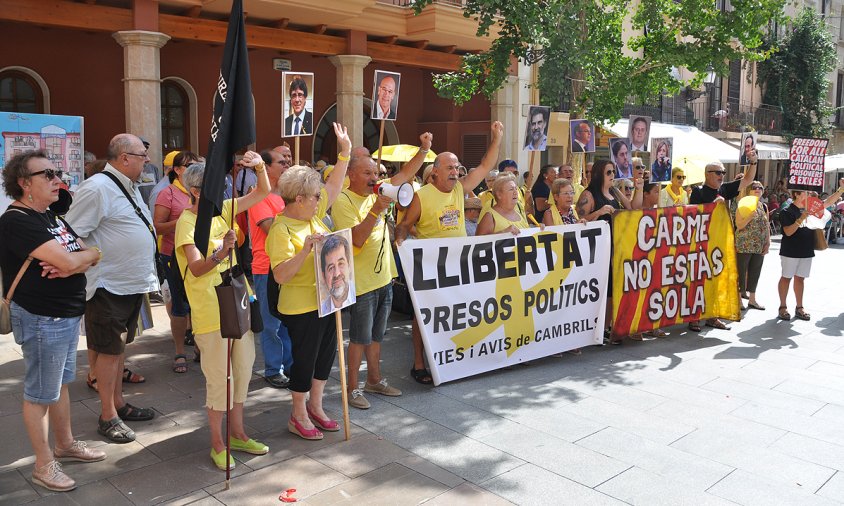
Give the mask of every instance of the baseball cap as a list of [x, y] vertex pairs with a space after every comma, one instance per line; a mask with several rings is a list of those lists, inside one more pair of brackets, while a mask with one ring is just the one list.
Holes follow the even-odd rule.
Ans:
[[517, 162], [511, 159], [505, 159], [499, 163], [498, 168], [499, 171], [503, 171], [505, 168], [510, 167], [516, 167], [518, 170], [518, 166]]
[[174, 158], [181, 152], [177, 150], [173, 151], [169, 152], [165, 157], [163, 161], [163, 165], [172, 167], [174, 162]]

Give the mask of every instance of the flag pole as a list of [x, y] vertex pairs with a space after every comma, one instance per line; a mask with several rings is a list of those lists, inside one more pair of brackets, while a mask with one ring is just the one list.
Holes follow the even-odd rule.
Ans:
[[294, 161], [294, 165], [299, 165], [300, 155], [300, 137], [296, 135], [294, 142], [294, 150], [295, 156]]
[[341, 310], [337, 310], [335, 313], [336, 328], [338, 351], [338, 357], [340, 372], [341, 393], [344, 425], [345, 440], [350, 441], [350, 423], [348, 403], [348, 398], [346, 372], [344, 353]]
[[[225, 490], [230, 490], [230, 485], [231, 467], [228, 465], [231, 458], [230, 431], [230, 420], [232, 405], [231, 396], [232, 369], [231, 365], [233, 342], [232, 338], [226, 338], [227, 353], [226, 364], [226, 434], [225, 438], [226, 456], [226, 479]], [[235, 213], [236, 198], [235, 194], [236, 188], [236, 178], [233, 177], [232, 184], [233, 187], [232, 192], [229, 228], [234, 231], [235, 223], [234, 219]], [[236, 238], [235, 243], [233, 248], [229, 252], [228, 264], [230, 272], [233, 266], [234, 249], [238, 247]], [[244, 166], [241, 170], [248, 170]]]

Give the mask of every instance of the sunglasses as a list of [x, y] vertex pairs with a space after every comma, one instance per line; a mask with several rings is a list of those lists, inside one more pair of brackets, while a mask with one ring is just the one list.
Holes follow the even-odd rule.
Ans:
[[624, 186], [624, 190], [627, 191], [633, 191], [634, 189], [634, 187], [632, 186]]
[[612, 175], [616, 172], [613, 170], [608, 170], [607, 172], [606, 170], [606, 175]]
[[751, 189], [754, 190], [763, 190], [763, 187], [761, 186], [751, 186]]
[[722, 176], [726, 174], [726, 171], [724, 170], [716, 170], [707, 172], [712, 173]]
[[385, 177], [389, 174], [386, 172], [380, 172], [379, 175], [381, 177]]
[[676, 175], [674, 179], [683, 180], [687, 177], [680, 175]]
[[62, 178], [64, 172], [62, 170], [50, 169], [47, 169], [35, 172], [29, 174], [30, 177], [39, 175], [43, 174], [46, 178], [49, 181], [56, 177], [60, 179]]

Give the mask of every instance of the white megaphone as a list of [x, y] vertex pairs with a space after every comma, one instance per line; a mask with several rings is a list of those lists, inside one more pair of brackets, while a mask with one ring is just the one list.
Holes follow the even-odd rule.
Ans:
[[412, 185], [408, 183], [404, 183], [398, 186], [395, 186], [385, 182], [374, 186], [374, 193], [387, 196], [399, 203], [403, 207], [408, 207], [412, 200], [414, 193]]

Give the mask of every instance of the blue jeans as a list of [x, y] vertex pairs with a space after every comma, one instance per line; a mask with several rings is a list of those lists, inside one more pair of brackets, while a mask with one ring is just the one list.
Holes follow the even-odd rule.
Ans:
[[30, 313], [12, 301], [11, 306], [11, 320], [15, 342], [22, 347], [25, 368], [24, 389], [24, 400], [36, 404], [55, 404], [59, 399], [62, 385], [69, 384], [75, 379], [76, 369], [76, 356], [81, 316], [62, 318], [43, 316]]
[[264, 326], [261, 336], [261, 344], [265, 365], [264, 375], [267, 377], [286, 372], [289, 373], [293, 363], [291, 341], [286, 327], [277, 319], [270, 314], [267, 296], [267, 281], [269, 274], [253, 274], [255, 294], [259, 302]]

